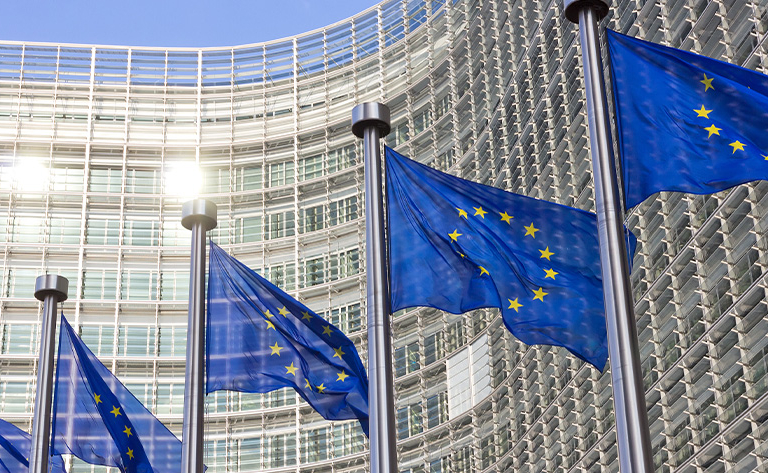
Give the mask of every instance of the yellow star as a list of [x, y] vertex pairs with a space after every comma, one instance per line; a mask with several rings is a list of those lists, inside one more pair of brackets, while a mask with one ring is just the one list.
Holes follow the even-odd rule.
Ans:
[[290, 374], [294, 376], [295, 376], [296, 372], [298, 368], [294, 366], [293, 361], [289, 366], [285, 366], [286, 370], [287, 368], [287, 373], [285, 374]]
[[[458, 253], [463, 259], [464, 257], [465, 259], [466, 255], [460, 252]], [[765, 159], [768, 160], [768, 158]]]
[[451, 236], [452, 241], [457, 241], [459, 236], [462, 236], [462, 234], [458, 233], [457, 229], [453, 231], [455, 232], [449, 234], [450, 238]]
[[318, 391], [319, 393], [323, 393], [323, 392], [326, 388], [323, 382], [323, 384], [317, 386]]
[[519, 312], [519, 308], [524, 306], [518, 302], [518, 298], [517, 298], [513, 300], [512, 299], [508, 299], [508, 300], [510, 303], [509, 309], [513, 309], [517, 312]]
[[709, 118], [708, 115], [713, 110], [706, 110], [704, 106], [705, 105], [702, 105], [700, 110], [694, 110], [697, 114], [697, 118], [700, 117]]
[[101, 399], [99, 398], [102, 396], [98, 395], [94, 395], [94, 399], [96, 404], [98, 405], [98, 404], [102, 403]]
[[479, 266], [480, 272], [481, 277], [484, 274], [488, 274], [489, 276], [489, 272], [484, 268], [485, 267]]
[[351, 375], [347, 375], [344, 370], [340, 373], [337, 373], [337, 381], [345, 382], [343, 381], [347, 380], [345, 379]]
[[744, 144], [738, 141], [738, 140], [728, 145], [730, 146], [734, 147], [732, 155], [737, 149], [743, 151], [744, 149]]
[[709, 132], [708, 138], [710, 138], [713, 134], [720, 135], [719, 132], [719, 131], [723, 129], [720, 129], [713, 124], [709, 127], [708, 127], [703, 128]]
[[267, 320], [265, 320], [265, 321], [267, 325], [267, 330], [271, 328], [271, 329], [276, 330], [274, 325], [271, 321]]
[[509, 215], [505, 212], [500, 212], [501, 220], [509, 224], [511, 224], [511, 219], [515, 217]]
[[482, 209], [482, 207], [473, 207], [475, 210], [476, 211], [474, 215], [475, 216], [480, 215], [484, 220], [484, 216], [487, 212]]
[[312, 316], [306, 311], [302, 311], [302, 320], [311, 320], [312, 318]]
[[271, 318], [274, 317], [274, 314], [271, 314], [269, 310], [266, 310], [265, 315], [267, 318]]
[[556, 275], [558, 274], [560, 274], [552, 269], [548, 269], [550, 270], [545, 270], [546, 274], [545, 278], [551, 278], [554, 280]]
[[530, 225], [531, 226], [525, 226], [526, 232], [524, 236], [529, 236], [529, 235], [535, 238], [535, 232], [539, 231], [539, 229], [536, 229], [533, 224], [532, 222]]
[[284, 348], [285, 347], [280, 347], [277, 342], [276, 342], [274, 346], [270, 346], [271, 350], [271, 355], [275, 355], [276, 353], [279, 357], [280, 355], [280, 350]]
[[332, 329], [331, 329], [330, 325], [326, 325], [323, 329], [323, 335], [327, 335], [330, 337], [332, 333]]
[[548, 295], [548, 293], [544, 292], [542, 288], [540, 287], [537, 291], [533, 291], [535, 295], [534, 300], [538, 299], [539, 300], [543, 302], [543, 297], [546, 295]]
[[707, 78], [706, 74], [704, 74], [704, 80], [699, 81], [705, 85], [705, 92], [710, 89], [710, 88], [714, 90], [714, 88], [712, 85], [713, 78]]
[[118, 415], [122, 415], [120, 411], [120, 408], [118, 407], [113, 406], [113, 410], [109, 412], [112, 413], [113, 413], [116, 418]]
[[335, 353], [333, 357], [338, 357], [341, 359], [342, 359], [342, 355], [346, 354], [343, 351], [341, 347], [337, 349], [334, 349]]
[[287, 318], [287, 316], [290, 312], [287, 310], [285, 306], [284, 306], [280, 309], [279, 310], [279, 314], [285, 316], [283, 317]]
[[132, 449], [129, 448], [127, 452], [127, 456], [128, 455], [130, 459], [132, 459], [134, 458], [134, 454]]
[[549, 260], [550, 260], [550, 256], [554, 255], [556, 253], [551, 252], [547, 246], [545, 249], [546, 250], [539, 250], [541, 254], [540, 258], [545, 258]]
[[312, 388], [312, 387], [308, 379], [306, 377], [305, 380], [305, 388], [309, 388], [311, 392]]
[[131, 427], [126, 426], [125, 430], [123, 432], [127, 434], [127, 437], [130, 437], [132, 435], [132, 431]]
[[464, 218], [467, 219], [468, 215], [466, 211], [460, 208], [457, 208], [457, 209], [459, 212], [459, 216]]
[[768, 160], [768, 155], [760, 155], [766, 160]]

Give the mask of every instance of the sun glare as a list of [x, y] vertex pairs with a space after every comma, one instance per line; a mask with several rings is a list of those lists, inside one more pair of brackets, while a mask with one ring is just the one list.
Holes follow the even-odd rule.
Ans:
[[183, 198], [196, 198], [200, 192], [202, 186], [203, 178], [202, 174], [196, 162], [178, 162], [169, 164], [166, 168], [165, 175], [165, 195], [174, 195]]
[[48, 182], [49, 170], [38, 160], [34, 158], [20, 158], [13, 170], [13, 177], [16, 183], [16, 190], [19, 191], [33, 192], [45, 190]]

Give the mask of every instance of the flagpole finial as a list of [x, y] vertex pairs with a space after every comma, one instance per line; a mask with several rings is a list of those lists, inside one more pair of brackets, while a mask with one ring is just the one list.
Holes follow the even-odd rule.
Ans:
[[37, 299], [41, 301], [44, 301], [48, 295], [54, 295], [57, 302], [62, 302], [68, 299], [68, 279], [62, 276], [54, 274], [46, 274], [37, 277], [35, 285], [35, 290], [34, 294]]
[[610, 7], [610, 0], [563, 0], [565, 15], [568, 20], [578, 24], [579, 20], [579, 11], [585, 8], [593, 8], [596, 12], [598, 21], [603, 18], [608, 14]]
[[386, 105], [376, 102], [360, 103], [352, 109], [352, 132], [359, 138], [363, 138], [365, 129], [370, 126], [374, 126], [378, 128], [382, 137], [387, 135], [391, 131], [390, 120], [390, 110]]
[[217, 206], [213, 202], [203, 199], [196, 199], [184, 203], [182, 207], [182, 217], [181, 224], [187, 229], [191, 230], [194, 224], [198, 222], [202, 223], [205, 231], [211, 230], [217, 226]]

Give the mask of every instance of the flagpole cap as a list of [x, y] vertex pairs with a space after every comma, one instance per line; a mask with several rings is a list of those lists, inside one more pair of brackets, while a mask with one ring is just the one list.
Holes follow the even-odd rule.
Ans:
[[381, 136], [385, 136], [390, 133], [391, 129], [390, 122], [390, 111], [388, 107], [382, 103], [372, 102], [355, 105], [352, 111], [352, 132], [359, 138], [363, 138], [365, 129], [372, 126], [378, 128], [381, 133]]
[[610, 8], [610, 0], [563, 0], [565, 15], [568, 20], [578, 24], [579, 20], [579, 12], [585, 8], [591, 8], [595, 10], [598, 21], [605, 17], [608, 13]]
[[182, 206], [182, 216], [181, 223], [186, 229], [191, 230], [196, 223], [201, 223], [204, 231], [211, 230], [217, 226], [217, 206], [213, 202], [203, 199], [196, 199], [184, 203]]
[[68, 279], [62, 276], [54, 274], [47, 274], [36, 277], [34, 297], [43, 302], [48, 295], [52, 295], [56, 298], [57, 302], [62, 302], [68, 299]]

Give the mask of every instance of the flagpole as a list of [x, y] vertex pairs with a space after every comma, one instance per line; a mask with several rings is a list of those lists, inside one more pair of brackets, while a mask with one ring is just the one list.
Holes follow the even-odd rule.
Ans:
[[56, 327], [56, 305], [68, 299], [68, 279], [59, 275], [47, 274], [37, 277], [35, 285], [35, 297], [39, 300], [44, 302], [39, 357], [37, 383], [32, 433], [32, 442], [29, 460], [29, 473], [48, 473], [48, 468], [50, 453], [52, 391], [53, 388], [54, 346]]
[[390, 109], [382, 103], [361, 103], [352, 109], [352, 132], [359, 138], [364, 138], [366, 246], [368, 353], [370, 424], [370, 447], [371, 471], [379, 473], [397, 473], [397, 466], [391, 338], [390, 321], [390, 302], [383, 207], [380, 138], [390, 133]]
[[189, 289], [189, 299], [183, 420], [181, 473], [203, 473], [204, 391], [205, 286], [206, 254], [206, 232], [217, 226], [217, 206], [213, 203], [201, 198], [183, 203], [181, 224], [192, 232]]
[[578, 23], [585, 78], [589, 129], [600, 246], [600, 256], [604, 292], [619, 460], [622, 473], [650, 473], [654, 472], [639, 351], [622, 217], [622, 206], [619, 197], [616, 169], [611, 138], [597, 22], [608, 14], [609, 0], [564, 0], [565, 14], [570, 21]]

